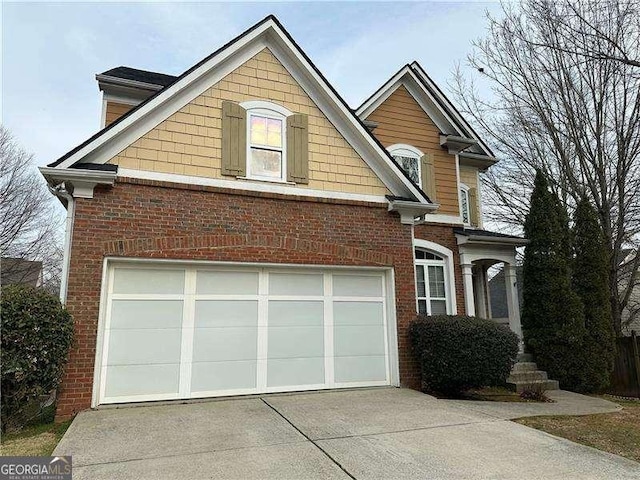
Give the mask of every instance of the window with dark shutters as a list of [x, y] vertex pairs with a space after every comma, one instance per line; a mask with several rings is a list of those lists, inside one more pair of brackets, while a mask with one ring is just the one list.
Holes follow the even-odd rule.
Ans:
[[229, 101], [223, 101], [222, 106], [222, 152], [221, 171], [222, 175], [239, 176], [244, 176], [246, 173], [247, 131], [246, 122], [246, 111], [239, 104]]
[[309, 183], [308, 165], [309, 159], [308, 132], [308, 116], [303, 114], [295, 114], [287, 117], [287, 181], [305, 184]]

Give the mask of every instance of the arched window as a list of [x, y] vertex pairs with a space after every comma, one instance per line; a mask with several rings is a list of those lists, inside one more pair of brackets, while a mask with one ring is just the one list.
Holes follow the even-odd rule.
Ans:
[[421, 160], [423, 153], [418, 149], [410, 145], [404, 144], [396, 144], [389, 147], [388, 150], [391, 155], [414, 182], [422, 188], [421, 180], [422, 176], [421, 171]]
[[460, 204], [460, 213], [464, 224], [469, 226], [470, 222], [470, 208], [469, 191], [469, 187], [464, 184], [460, 184], [459, 192]]
[[414, 243], [414, 249], [416, 276], [417, 307], [418, 313], [427, 315], [457, 314], [454, 291], [455, 291], [452, 253], [449, 249], [429, 241], [416, 239]]
[[246, 177], [264, 180], [286, 180], [286, 118], [293, 113], [281, 106], [270, 102], [258, 101], [243, 102], [241, 106], [247, 111], [247, 160]]

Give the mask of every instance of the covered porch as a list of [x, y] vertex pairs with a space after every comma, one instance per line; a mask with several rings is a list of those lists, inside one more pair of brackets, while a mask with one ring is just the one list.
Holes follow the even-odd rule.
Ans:
[[[526, 245], [527, 240], [519, 237], [506, 235], [479, 229], [461, 228], [455, 231], [459, 251], [462, 273], [465, 304], [465, 310], [468, 315], [491, 319], [506, 325], [521, 338], [520, 348], [523, 352], [522, 334], [517, 276], [516, 248]], [[489, 269], [498, 264], [503, 264], [504, 280], [504, 292], [506, 303], [506, 317], [493, 318], [491, 300], [489, 289]]]

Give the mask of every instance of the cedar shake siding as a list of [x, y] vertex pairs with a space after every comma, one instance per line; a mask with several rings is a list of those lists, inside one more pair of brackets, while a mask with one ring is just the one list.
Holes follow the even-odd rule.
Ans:
[[434, 155], [436, 191], [436, 197], [441, 206], [438, 210], [438, 214], [459, 215], [456, 166], [455, 156], [449, 154], [440, 145], [440, 131], [433, 122], [409, 93], [404, 86], [401, 86], [368, 116], [366, 120], [378, 123], [373, 133], [385, 147], [400, 143], [410, 145], [419, 149], [424, 153], [430, 153]]

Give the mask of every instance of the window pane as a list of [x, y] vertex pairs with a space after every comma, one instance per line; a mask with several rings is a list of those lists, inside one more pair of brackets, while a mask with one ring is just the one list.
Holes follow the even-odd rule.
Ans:
[[266, 145], [267, 139], [267, 117], [251, 116], [250, 140], [252, 144]]
[[443, 258], [430, 252], [427, 252], [422, 250], [416, 249], [415, 252], [415, 258], [418, 259], [439, 260], [444, 260]]
[[268, 118], [267, 121], [267, 141], [266, 145], [273, 147], [282, 147], [282, 121], [280, 120]]
[[417, 275], [417, 287], [418, 297], [425, 297], [426, 295], [426, 289], [424, 273], [424, 267], [422, 266], [418, 266], [416, 267]]
[[282, 152], [251, 148], [251, 154], [250, 173], [254, 176], [270, 177], [275, 178], [281, 178], [282, 156]]
[[443, 267], [439, 266], [429, 266], [429, 282], [430, 296], [433, 298], [445, 298], [444, 271]]
[[426, 300], [419, 300], [418, 303], [418, 313], [427, 315], [425, 314], [429, 313], [427, 311], [427, 305]]
[[418, 163], [419, 159], [413, 157], [399, 156], [394, 156], [394, 158], [403, 169], [414, 182], [418, 184], [420, 183], [418, 168]]
[[444, 300], [431, 300], [430, 305], [431, 303], [431, 315], [443, 315], [447, 313], [446, 308], [446, 301]]
[[463, 189], [461, 189], [460, 192], [461, 203], [462, 217], [464, 223], [469, 223], [469, 216], [468, 193]]

